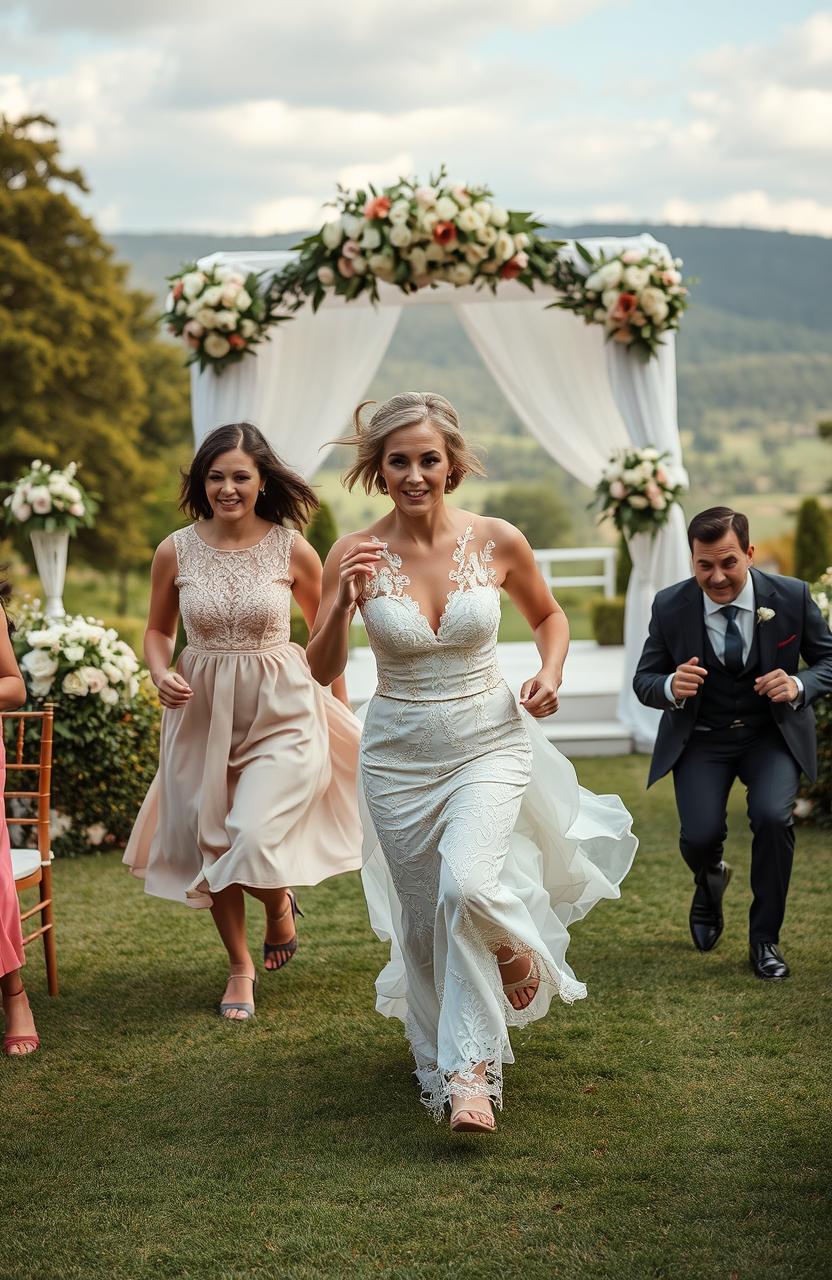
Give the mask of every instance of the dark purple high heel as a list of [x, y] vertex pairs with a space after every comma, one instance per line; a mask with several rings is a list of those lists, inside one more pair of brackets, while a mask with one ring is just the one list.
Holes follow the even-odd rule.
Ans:
[[[286, 942], [277, 944], [273, 944], [263, 941], [263, 955], [264, 961], [274, 959], [278, 962], [275, 966], [266, 970], [268, 972], [277, 972], [289, 962], [296, 952], [298, 947], [297, 931], [295, 937]], [[293, 921], [298, 915], [305, 919], [304, 914], [298, 905], [296, 898], [292, 890], [286, 890]], [[287, 912], [283, 911], [278, 919], [282, 919]]]

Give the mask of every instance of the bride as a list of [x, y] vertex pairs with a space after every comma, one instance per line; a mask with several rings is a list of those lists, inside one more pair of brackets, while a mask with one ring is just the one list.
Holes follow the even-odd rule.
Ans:
[[[450, 1103], [453, 1129], [488, 1133], [496, 1127], [491, 1104], [502, 1105], [502, 1066], [513, 1061], [507, 1030], [544, 1016], [554, 995], [569, 1004], [587, 993], [566, 962], [567, 928], [603, 897], [616, 898], [637, 846], [629, 814], [616, 796], [598, 797], [578, 786], [572, 765], [551, 746], [533, 720], [555, 713], [569, 638], [567, 619], [544, 582], [525, 537], [509, 523], [447, 506], [444, 497], [481, 466], [464, 441], [453, 406], [435, 393], [403, 393], [381, 404], [365, 425], [358, 408], [354, 420], [357, 457], [344, 482], [389, 495], [393, 508], [376, 523], [335, 543], [325, 565], [321, 605], [306, 653], [313, 673], [326, 686], [346, 667], [350, 618], [359, 606], [378, 666], [378, 688], [367, 708], [361, 748], [365, 842], [364, 885], [374, 932], [391, 943], [391, 959], [377, 980], [378, 1011], [404, 1021], [425, 1103], [438, 1120]], [[498, 668], [496, 654], [502, 587], [527, 619], [540, 655], [540, 669], [522, 685], [518, 707]]]

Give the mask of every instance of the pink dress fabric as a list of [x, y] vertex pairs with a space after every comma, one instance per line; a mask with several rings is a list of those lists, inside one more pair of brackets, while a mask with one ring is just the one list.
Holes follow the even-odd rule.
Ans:
[[[0, 805], [0, 976], [18, 970], [24, 963], [24, 956], [19, 904], [15, 886], [11, 861], [9, 836], [4, 806]], [[3, 742], [0, 735], [0, 793], [5, 789], [5, 754]]]
[[210, 907], [213, 894], [234, 884], [264, 889], [309, 885], [360, 866], [362, 835], [356, 798], [359, 725], [352, 713], [312, 678], [303, 648], [289, 641], [291, 590], [290, 556], [295, 533], [276, 524], [256, 546], [235, 551], [211, 548], [193, 526], [174, 532], [180, 609], [188, 641], [176, 667], [194, 692], [185, 707], [163, 712], [158, 772], [139, 813], [123, 859], [134, 875], [144, 878], [146, 893], [198, 907]]

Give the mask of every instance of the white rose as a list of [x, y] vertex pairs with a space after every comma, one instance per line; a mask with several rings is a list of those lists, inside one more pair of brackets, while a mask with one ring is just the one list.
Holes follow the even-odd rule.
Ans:
[[203, 309], [201, 299], [196, 299], [187, 304], [184, 314], [193, 319]]
[[331, 287], [335, 282], [335, 273], [331, 266], [323, 265], [317, 269], [317, 278], [320, 284], [326, 287]]
[[37, 648], [27, 652], [22, 658], [20, 664], [33, 678], [42, 680], [50, 678], [55, 675], [59, 663], [42, 648]]
[[82, 677], [91, 693], [99, 693], [107, 684], [107, 679], [104, 673], [100, 668], [91, 666], [83, 666], [78, 669], [78, 674]]
[[486, 225], [476, 233], [476, 238], [480, 243], [489, 248], [496, 242], [498, 233], [494, 227], [490, 225]]
[[392, 227], [389, 237], [391, 244], [399, 248], [408, 246], [411, 242], [412, 238], [412, 234], [409, 228], [405, 225], [401, 223], [397, 223]]
[[52, 500], [48, 488], [44, 485], [36, 485], [31, 488], [30, 493], [30, 500], [33, 511], [37, 514], [46, 514], [50, 512], [52, 508]]
[[209, 333], [204, 342], [204, 348], [206, 353], [213, 358], [221, 358], [227, 354], [230, 350], [230, 345], [227, 340], [217, 333]]
[[426, 258], [429, 263], [439, 263], [444, 261], [447, 255], [443, 246], [433, 241], [426, 246], [425, 251]]
[[601, 299], [604, 307], [608, 312], [616, 305], [621, 292], [615, 288], [611, 288], [604, 291]]
[[429, 208], [436, 204], [437, 194], [435, 188], [428, 186], [421, 186], [415, 190], [414, 197], [417, 203], [423, 208]]
[[26, 639], [28, 644], [35, 648], [45, 648], [50, 646], [55, 638], [55, 631], [52, 627], [47, 629], [33, 630], [26, 633]]
[[121, 683], [124, 679], [124, 675], [120, 668], [113, 663], [108, 661], [103, 661], [101, 669], [109, 682], [113, 684]]
[[652, 495], [649, 500], [651, 508], [655, 510], [663, 510], [667, 507], [667, 502], [664, 496], [660, 494]]
[[359, 255], [351, 260], [353, 271], [356, 275], [362, 276], [368, 272], [368, 261], [364, 256]]
[[240, 288], [237, 293], [234, 305], [239, 313], [245, 311], [252, 305], [252, 297], [245, 288]]
[[628, 266], [623, 273], [623, 282], [629, 288], [637, 292], [643, 289], [649, 283], [649, 271], [645, 268], [637, 266]]
[[231, 281], [221, 288], [220, 293], [219, 304], [213, 304], [228, 307], [239, 305], [236, 301], [241, 291], [241, 286], [235, 282]]
[[499, 261], [506, 261], [514, 255], [514, 245], [512, 237], [505, 230], [498, 233], [495, 248], [495, 253]]
[[393, 259], [389, 251], [380, 253], [372, 254], [368, 259], [368, 266], [373, 273], [383, 278], [387, 275], [393, 273]]
[[88, 826], [85, 831], [86, 838], [91, 846], [96, 847], [100, 846], [107, 834], [107, 829], [104, 824], [99, 822]]
[[53, 683], [53, 679], [38, 679], [32, 678], [29, 682], [29, 690], [32, 697], [39, 698], [45, 697], [51, 690]]
[[365, 218], [350, 214], [344, 214], [341, 219], [341, 223], [344, 231], [347, 238], [356, 238], [363, 230], [366, 224]]
[[463, 252], [466, 260], [470, 265], [477, 267], [487, 257], [488, 251], [484, 246], [476, 243], [469, 243], [464, 246]]
[[200, 301], [203, 306], [217, 307], [222, 303], [224, 290], [223, 286], [215, 285], [204, 290], [200, 297]]
[[341, 218], [325, 223], [321, 231], [321, 237], [325, 246], [331, 250], [338, 247], [344, 237], [344, 230], [342, 225]]
[[480, 216], [484, 223], [490, 219], [492, 208], [492, 206], [490, 202], [486, 200], [475, 201], [473, 207]]
[[616, 479], [610, 483], [609, 490], [611, 497], [619, 501], [624, 498], [626, 491], [624, 484], [620, 480]]
[[17, 520], [22, 523], [29, 519], [32, 514], [32, 507], [24, 502], [13, 508], [13, 512]]
[[201, 291], [206, 279], [205, 275], [200, 271], [186, 273], [182, 278], [183, 296], [189, 300], [195, 298]]
[[425, 250], [418, 246], [413, 248], [410, 258], [411, 269], [414, 277], [420, 277], [426, 274], [428, 266], [428, 260]]
[[188, 313], [189, 306], [186, 302], [184, 298], [180, 298], [175, 307], [175, 314], [182, 315]]
[[480, 229], [484, 225], [481, 216], [474, 208], [470, 206], [462, 209], [457, 219], [457, 224], [460, 229], [466, 232], [474, 232]]
[[493, 204], [490, 215], [490, 221], [492, 225], [498, 228], [503, 228], [507, 226], [509, 219], [508, 212], [503, 208]]
[[165, 313], [170, 313], [174, 311], [175, 305], [177, 300], [172, 291], [167, 294], [165, 301], [164, 307]]
[[104, 703], [108, 705], [113, 705], [117, 703], [119, 696], [117, 690], [109, 686], [106, 686], [99, 690], [99, 696]]
[[79, 671], [70, 671], [64, 678], [62, 684], [63, 692], [69, 695], [79, 697], [86, 696], [88, 692], [88, 686]]
[[388, 214], [389, 221], [394, 224], [402, 224], [407, 223], [410, 217], [410, 204], [408, 200], [401, 199], [395, 202], [391, 207]]
[[623, 471], [622, 478], [625, 483], [630, 486], [638, 486], [641, 482], [641, 475], [638, 468], [630, 468]]
[[218, 313], [212, 308], [204, 307], [200, 307], [196, 312], [193, 318], [203, 329], [210, 330], [216, 328], [216, 318]]
[[517, 250], [522, 250], [527, 249], [530, 243], [530, 236], [524, 232], [515, 233], [514, 239]]
[[128, 691], [131, 698], [135, 698], [138, 693], [139, 687], [139, 681], [137, 677], [134, 676], [129, 679], [128, 686]]
[[380, 247], [382, 243], [382, 237], [380, 232], [376, 227], [368, 226], [361, 236], [360, 242], [363, 249], [368, 252], [372, 252]]
[[623, 272], [622, 264], [619, 261], [615, 260], [601, 266], [598, 270], [597, 275], [602, 289], [611, 289], [617, 286], [621, 283]]
[[459, 212], [459, 208], [455, 201], [448, 196], [441, 196], [437, 201], [435, 208], [437, 217], [441, 221], [450, 221], [454, 219]]
[[418, 226], [429, 235], [432, 235], [433, 231], [439, 220], [438, 214], [432, 209], [428, 209], [421, 212], [417, 220]]
[[70, 644], [63, 649], [63, 654], [66, 660], [73, 663], [81, 662], [85, 655], [85, 650], [83, 646], [79, 645]]
[[627, 500], [631, 507], [639, 510], [646, 509], [649, 504], [648, 499], [642, 495], [636, 494], [631, 494]]
[[235, 311], [227, 310], [221, 310], [216, 313], [216, 327], [220, 330], [227, 332], [233, 331], [236, 327], [238, 316]]
[[457, 286], [463, 286], [469, 284], [473, 277], [473, 269], [468, 263], [456, 262], [449, 267], [448, 276], [450, 282]]
[[659, 456], [659, 451], [652, 447], [645, 447], [641, 452], [642, 459], [650, 461], [658, 460]]
[[456, 203], [463, 208], [471, 204], [471, 198], [464, 184], [454, 183], [451, 186], [451, 194]]
[[603, 287], [599, 271], [595, 271], [586, 278], [585, 287], [589, 290], [601, 292]]

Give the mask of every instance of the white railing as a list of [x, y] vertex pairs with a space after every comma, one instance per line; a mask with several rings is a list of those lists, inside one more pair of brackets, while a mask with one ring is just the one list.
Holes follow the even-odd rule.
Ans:
[[[617, 551], [615, 547], [586, 547], [582, 548], [554, 548], [534, 550], [534, 557], [548, 586], [552, 589], [564, 587], [601, 587], [605, 598], [612, 598], [615, 594], [615, 567]], [[560, 563], [594, 562], [601, 564], [601, 573], [595, 574], [557, 575], [553, 571], [553, 565]], [[364, 626], [360, 611], [356, 610], [352, 620], [352, 626]]]
[[[617, 552], [615, 547], [584, 547], [582, 548], [554, 548], [534, 550], [534, 557], [548, 586], [552, 589], [564, 587], [601, 587], [606, 598], [615, 596], [615, 565]], [[594, 562], [601, 563], [601, 574], [556, 575], [553, 570], [553, 566], [559, 563]]]

